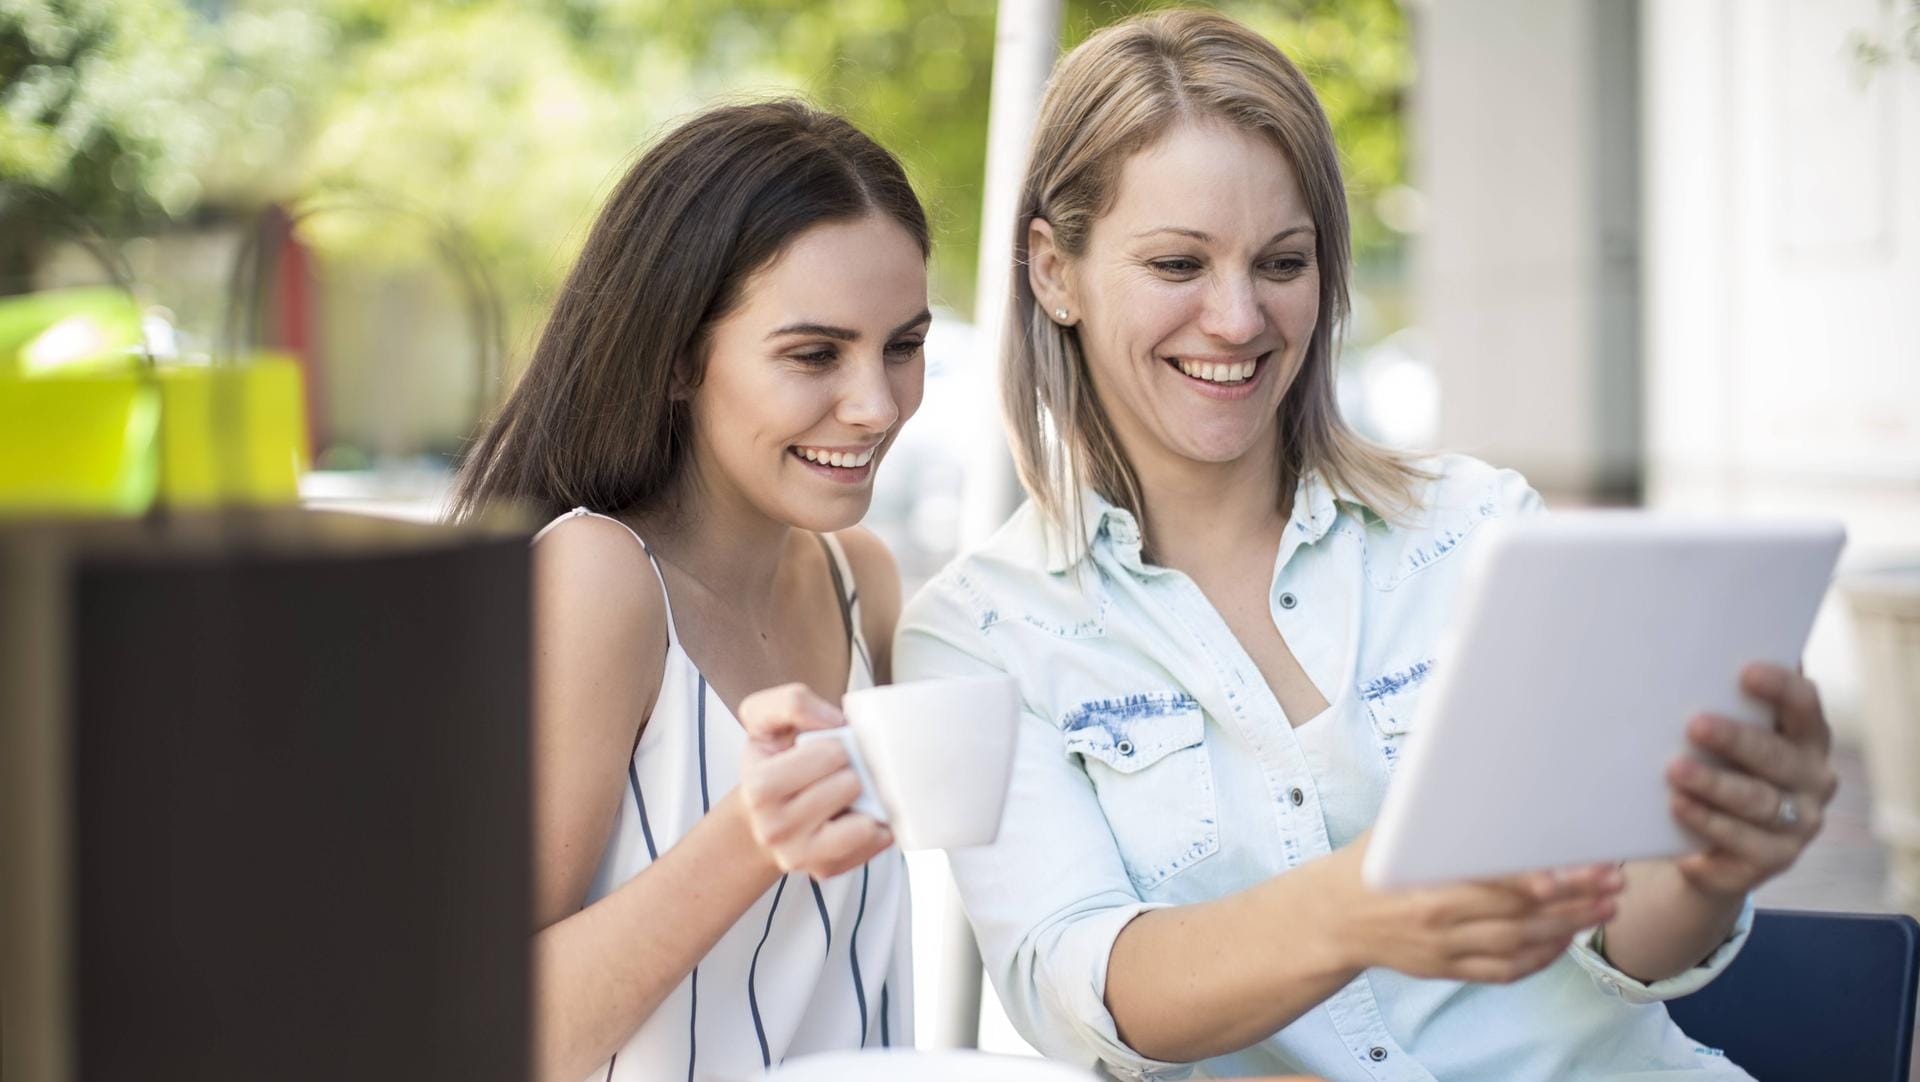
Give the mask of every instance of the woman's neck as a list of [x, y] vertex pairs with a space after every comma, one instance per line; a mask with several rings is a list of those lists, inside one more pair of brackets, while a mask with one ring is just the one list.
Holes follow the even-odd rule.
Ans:
[[1233, 461], [1220, 463], [1200, 462], [1165, 453], [1132, 456], [1144, 506], [1149, 543], [1157, 561], [1164, 566], [1186, 568], [1253, 545], [1264, 546], [1275, 542], [1283, 531], [1291, 499], [1277, 452], [1277, 431], [1271, 439], [1260, 443]]
[[777, 579], [793, 526], [772, 519], [732, 490], [716, 491], [714, 486], [685, 485], [668, 500], [661, 511], [642, 515], [643, 533], [665, 561], [695, 581], [707, 593], [750, 621], [766, 616], [774, 606]]

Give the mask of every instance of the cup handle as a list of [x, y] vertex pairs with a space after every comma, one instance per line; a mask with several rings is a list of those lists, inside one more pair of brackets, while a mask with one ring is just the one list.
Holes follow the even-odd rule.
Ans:
[[883, 824], [889, 823], [889, 818], [877, 795], [878, 790], [866, 766], [851, 728], [843, 725], [833, 728], [802, 732], [795, 739], [796, 746], [818, 740], [832, 740], [841, 744], [863, 790], [850, 806], [851, 810], [868, 816]]

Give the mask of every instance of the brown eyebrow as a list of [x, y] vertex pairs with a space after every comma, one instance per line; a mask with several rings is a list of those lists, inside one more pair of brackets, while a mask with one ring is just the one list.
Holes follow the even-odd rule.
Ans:
[[[1171, 233], [1189, 237], [1208, 244], [1215, 239], [1209, 234], [1199, 230], [1174, 226], [1165, 226], [1135, 234], [1133, 239], [1140, 239], [1163, 233]], [[1277, 243], [1299, 233], [1314, 233], [1314, 227], [1309, 224], [1299, 224], [1281, 231], [1267, 241], [1266, 245]]]
[[[857, 341], [861, 336], [857, 330], [811, 322], [802, 322], [783, 326], [769, 333], [767, 339], [785, 336], [816, 336], [844, 342]], [[932, 319], [930, 311], [924, 310], [889, 332], [885, 337], [890, 338], [898, 335]]]

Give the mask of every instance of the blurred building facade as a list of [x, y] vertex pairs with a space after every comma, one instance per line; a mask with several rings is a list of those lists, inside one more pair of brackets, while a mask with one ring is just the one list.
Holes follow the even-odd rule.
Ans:
[[[1554, 503], [1637, 503], [1681, 513], [1839, 517], [1851, 535], [1841, 571], [1920, 561], [1920, 65], [1900, 50], [1911, 14], [1881, 0], [1449, 0], [1419, 9], [1416, 180], [1429, 198], [1428, 225], [1416, 250], [1416, 274], [1442, 392], [1438, 442], [1524, 470]], [[1857, 693], [1846, 622], [1833, 600], [1818, 622], [1807, 659], [1844, 737], [1855, 724]], [[1892, 43], [1892, 56], [1868, 58], [1878, 43]]]

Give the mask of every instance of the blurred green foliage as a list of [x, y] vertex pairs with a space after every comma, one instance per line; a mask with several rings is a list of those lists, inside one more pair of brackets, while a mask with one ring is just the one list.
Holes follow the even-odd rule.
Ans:
[[[242, 211], [337, 186], [442, 215], [469, 233], [505, 292], [518, 343], [568, 264], [601, 197], [652, 132], [719, 97], [797, 91], [845, 113], [905, 159], [934, 216], [938, 299], [965, 312], [971, 307], [994, 34], [993, 0], [556, 0], [0, 0], [0, 177], [53, 191], [95, 220], [119, 224]], [[1361, 258], [1393, 257], [1400, 243], [1374, 212], [1375, 197], [1405, 182], [1403, 111], [1413, 63], [1407, 26], [1396, 0], [1226, 0], [1218, 6], [1269, 35], [1314, 78], [1343, 144]], [[423, 248], [390, 221], [314, 218], [308, 234], [332, 258], [417, 260]], [[1097, 27], [1158, 3], [1067, 2], [1063, 47], [1069, 47]], [[0, 229], [25, 238], [17, 204], [0, 199]]]

